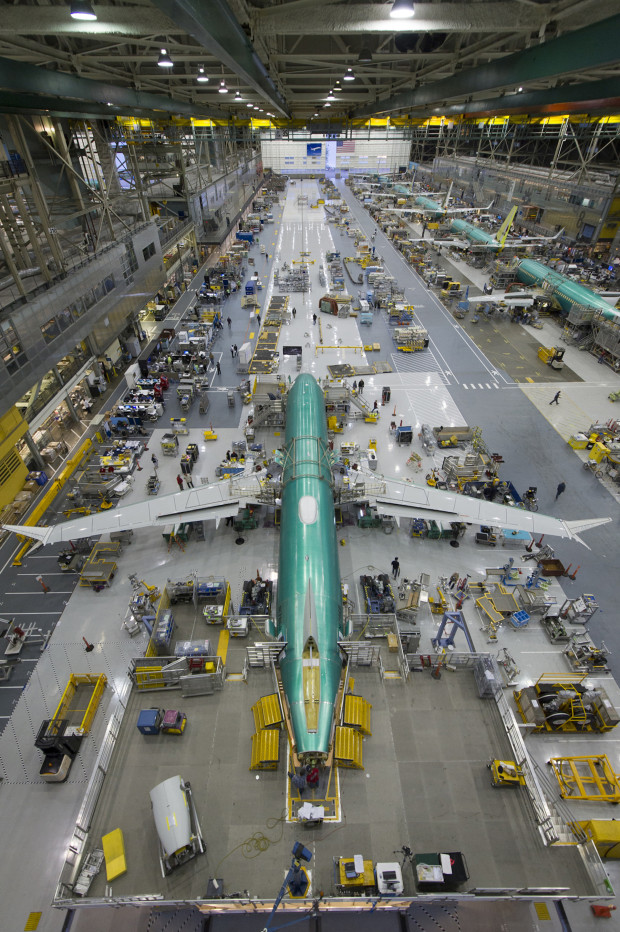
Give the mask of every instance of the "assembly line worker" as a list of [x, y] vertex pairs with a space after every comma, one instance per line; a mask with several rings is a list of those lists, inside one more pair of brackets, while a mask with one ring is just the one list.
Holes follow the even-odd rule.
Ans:
[[557, 500], [560, 495], [565, 491], [566, 487], [566, 483], [562, 480], [558, 485], [557, 487], [555, 499]]
[[180, 490], [183, 491], [183, 479], [179, 473], [176, 478]]
[[400, 572], [400, 565], [399, 561], [396, 556], [393, 560], [391, 565], [392, 567], [393, 578], [395, 579], [399, 576]]
[[292, 786], [298, 789], [300, 797], [303, 795], [303, 792], [306, 787], [306, 771], [305, 767], [301, 767], [299, 775], [293, 772], [288, 772], [288, 775], [291, 781]]

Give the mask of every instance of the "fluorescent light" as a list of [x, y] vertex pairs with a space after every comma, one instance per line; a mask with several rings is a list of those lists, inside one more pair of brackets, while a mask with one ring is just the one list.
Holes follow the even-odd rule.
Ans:
[[343, 77], [344, 82], [345, 81], [351, 81], [355, 80], [355, 75], [351, 67], [349, 67]]
[[205, 74], [205, 70], [203, 66], [199, 66], [198, 73], [196, 78], [197, 82], [201, 83], [205, 83], [209, 81], [209, 77]]
[[414, 11], [413, 0], [394, 0], [392, 8], [390, 12], [390, 17], [397, 19], [407, 19], [414, 16]]
[[228, 93], [228, 89], [226, 85], [225, 81], [222, 77], [218, 91], [221, 94], [226, 94]]
[[161, 53], [158, 59], [157, 63], [159, 67], [165, 68], [169, 68], [173, 67], [173, 62], [171, 58], [168, 54], [166, 50], [162, 48]]
[[89, 0], [74, 0], [71, 4], [70, 16], [74, 19], [82, 21], [93, 21], [97, 20], [97, 16], [93, 9]]

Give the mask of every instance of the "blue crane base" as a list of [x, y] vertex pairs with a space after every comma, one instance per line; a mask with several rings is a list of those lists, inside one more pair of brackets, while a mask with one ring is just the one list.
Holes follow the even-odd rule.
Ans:
[[[442, 647], [454, 647], [454, 638], [458, 630], [462, 631], [465, 637], [469, 650], [473, 653], [475, 649], [468, 628], [467, 624], [461, 611], [444, 612], [436, 637], [432, 639], [432, 643], [435, 648]], [[453, 625], [446, 637], [442, 637], [443, 632], [448, 624]]]

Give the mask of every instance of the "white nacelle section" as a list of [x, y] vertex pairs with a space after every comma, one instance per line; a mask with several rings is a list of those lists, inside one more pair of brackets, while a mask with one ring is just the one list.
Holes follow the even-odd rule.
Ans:
[[315, 497], [310, 495], [305, 495], [300, 498], [298, 505], [298, 515], [300, 520], [303, 524], [308, 525], [316, 523], [318, 519], [318, 503]]
[[192, 834], [188, 804], [181, 777], [177, 775], [162, 782], [150, 791], [150, 796], [156, 829], [164, 852], [169, 857], [182, 848], [191, 844]]

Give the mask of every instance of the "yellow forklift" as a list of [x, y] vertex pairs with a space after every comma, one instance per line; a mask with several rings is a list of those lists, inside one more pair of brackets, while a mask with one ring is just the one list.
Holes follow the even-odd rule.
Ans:
[[564, 368], [563, 356], [564, 358], [565, 349], [555, 347], [547, 348], [540, 346], [538, 352], [538, 358], [544, 363], [556, 370], [560, 370]]
[[450, 279], [446, 279], [442, 281], [441, 295], [443, 298], [460, 296], [462, 293], [462, 288], [461, 283]]

